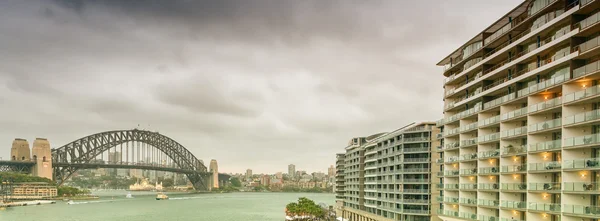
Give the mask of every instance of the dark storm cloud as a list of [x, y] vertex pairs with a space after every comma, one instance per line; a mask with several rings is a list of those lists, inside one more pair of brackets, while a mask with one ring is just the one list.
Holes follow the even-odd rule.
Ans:
[[134, 1], [100, 0], [14, 1], [0, 1], [0, 115], [0, 139], [7, 144], [15, 137], [49, 137], [55, 147], [99, 131], [140, 127], [159, 131], [178, 141], [204, 160], [218, 159], [223, 171], [239, 172], [249, 167], [258, 173], [284, 171], [292, 162], [300, 169], [325, 171], [328, 165], [334, 163], [334, 154], [342, 151], [347, 139], [395, 129], [413, 121], [440, 119], [442, 114], [442, 76], [435, 63], [521, 1], [461, 1], [235, 1], [146, 0]]

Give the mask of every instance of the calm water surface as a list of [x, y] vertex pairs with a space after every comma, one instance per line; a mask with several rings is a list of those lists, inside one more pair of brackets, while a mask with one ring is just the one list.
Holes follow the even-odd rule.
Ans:
[[86, 200], [74, 202], [85, 202], [82, 204], [68, 205], [61, 201], [53, 205], [48, 205], [8, 208], [4, 211], [0, 211], [0, 221], [36, 221], [40, 220], [49, 221], [93, 221], [97, 220], [108, 221], [145, 221], [149, 220], [154, 221], [170, 220], [177, 221], [262, 221], [282, 221], [284, 216], [284, 208], [287, 203], [295, 201], [300, 197], [307, 197], [318, 203], [335, 204], [334, 194], [290, 193], [236, 193], [214, 194], [198, 194], [194, 195], [169, 193], [170, 200], [164, 201], [155, 201], [155, 193], [147, 192], [132, 192], [135, 198], [131, 199], [125, 199], [126, 191], [97, 192], [102, 198], [98, 200]]

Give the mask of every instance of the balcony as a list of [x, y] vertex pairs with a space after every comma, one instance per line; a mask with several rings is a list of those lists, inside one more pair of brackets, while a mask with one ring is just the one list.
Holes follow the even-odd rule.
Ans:
[[444, 146], [444, 150], [447, 150], [456, 149], [460, 147], [460, 143], [458, 142], [450, 142], [452, 143], [448, 143]]
[[567, 138], [565, 139], [564, 146], [565, 148], [572, 147], [585, 146], [592, 145], [600, 143], [600, 133], [598, 134], [592, 134], [583, 136]]
[[525, 183], [502, 183], [501, 186], [501, 190], [510, 192], [511, 191], [518, 191], [518, 192], [522, 191], [526, 191], [527, 189], [527, 184]]
[[430, 138], [428, 137], [411, 137], [407, 138], [404, 138], [404, 143], [411, 142], [421, 142], [430, 141]]
[[556, 119], [550, 120], [535, 124], [529, 125], [529, 132], [532, 133], [545, 131], [555, 129], [560, 129], [562, 120], [560, 118]]
[[474, 214], [466, 212], [459, 212], [459, 214], [460, 218], [468, 220], [475, 220], [473, 221], [477, 220], [477, 214]]
[[561, 183], [554, 183], [548, 182], [550, 183], [529, 183], [528, 186], [528, 190], [531, 191], [561, 191]]
[[467, 205], [477, 205], [477, 201], [476, 199], [464, 198], [460, 198], [460, 204]]
[[477, 184], [473, 184], [475, 183], [471, 184], [460, 184], [460, 188], [458, 189], [463, 190], [467, 190], [476, 191], [477, 189]]
[[477, 144], [478, 142], [478, 138], [471, 138], [473, 139], [469, 139], [460, 141], [460, 146], [461, 148], [466, 147], [473, 146]]
[[500, 204], [500, 207], [505, 208], [515, 209], [520, 210], [524, 210], [527, 208], [527, 204], [526, 202], [516, 201], [510, 201], [502, 200]]
[[561, 169], [561, 163], [556, 161], [551, 161], [553, 162], [537, 163], [529, 163], [528, 167], [528, 171], [532, 172], [538, 171], [542, 172], [546, 171], [559, 170]]
[[471, 168], [473, 169], [461, 169], [460, 171], [460, 175], [473, 175], [477, 174], [477, 169], [475, 168]]
[[600, 192], [600, 183], [590, 182], [564, 182], [564, 187], [563, 191], [566, 192], [580, 192], [585, 193], [587, 192], [596, 193]]
[[499, 184], [497, 183], [480, 183], [479, 182], [477, 190], [478, 189], [479, 190], [498, 190], [499, 188]]
[[499, 172], [499, 168], [497, 167], [483, 167], [478, 169], [479, 173], [477, 174], [482, 175], [497, 175]]
[[482, 143], [492, 142], [497, 141], [499, 140], [500, 134], [498, 133], [494, 133], [486, 135], [477, 137], [477, 143], [481, 144]]
[[561, 205], [559, 204], [546, 203], [542, 203], [530, 202], [528, 205], [528, 209], [531, 210], [547, 212], [560, 213], [561, 211]]
[[573, 103], [584, 99], [594, 97], [600, 94], [600, 85], [596, 85], [577, 92], [572, 93], [565, 95], [564, 96], [564, 103], [567, 104]]
[[428, 162], [432, 159], [428, 158], [404, 158], [404, 163], [424, 162]]
[[546, 101], [542, 102], [539, 103], [534, 105], [530, 105], [528, 108], [528, 113], [540, 112], [546, 110], [557, 107], [560, 107], [562, 104], [562, 97], [555, 97], [557, 98], [550, 99]]
[[581, 216], [587, 216], [597, 218], [600, 216], [600, 207], [596, 206], [586, 205], [579, 205], [565, 204], [564, 207], [564, 213], [569, 214]]
[[517, 91], [517, 96], [519, 97], [526, 96], [533, 93], [549, 88], [553, 86], [558, 85], [563, 82], [570, 79], [570, 74], [568, 70], [570, 69], [566, 68], [565, 67], [564, 72], [565, 73], [555, 75], [555, 76], [549, 79], [533, 85], [529, 86], [526, 88]]
[[460, 133], [462, 133], [477, 129], [479, 124], [478, 122], [475, 122], [464, 126], [461, 126], [459, 129]]
[[564, 162], [563, 169], [567, 170], [571, 170], [571, 169], [575, 170], [586, 169], [600, 169], [600, 158], [589, 158], [585, 159], [569, 160], [564, 160]]
[[507, 145], [509, 146], [503, 147], [502, 154], [503, 158], [505, 156], [517, 155], [522, 154], [526, 154], [527, 150], [527, 149], [525, 145], [517, 146]]
[[445, 184], [444, 186], [444, 190], [458, 190], [459, 188], [459, 184]]
[[486, 151], [477, 153], [478, 156], [476, 157], [479, 159], [484, 159], [497, 157], [501, 154], [499, 154], [499, 150], [492, 150], [490, 151]]
[[484, 120], [478, 122], [478, 125], [480, 128], [485, 127], [491, 125], [498, 124], [500, 121], [500, 115], [496, 115], [498, 116], [491, 117]]
[[[577, 78], [588, 75], [589, 74], [594, 73], [598, 71], [600, 67], [600, 60], [588, 64], [573, 70], [573, 78]], [[599, 37], [596, 37], [592, 40], [595, 40], [597, 45], [597, 41], [600, 39]]]
[[443, 202], [445, 203], [449, 203], [458, 204], [459, 202], [459, 198], [453, 197], [444, 197], [444, 198]]
[[554, 150], [559, 150], [561, 147], [561, 140], [551, 140], [553, 141], [542, 142], [534, 144], [530, 144], [529, 147], [529, 152], [545, 151]]
[[600, 110], [593, 110], [587, 112], [578, 114], [571, 116], [565, 117], [564, 124], [565, 126], [575, 124], [582, 124], [588, 122], [593, 122], [599, 120], [600, 120]]
[[528, 112], [528, 108], [527, 107], [523, 107], [523, 108], [518, 109], [501, 115], [501, 121], [505, 121], [522, 117], [524, 117], [526, 116]]
[[458, 158], [459, 159], [457, 156], [453, 156], [448, 158], [443, 162], [448, 163], [458, 162]]
[[525, 126], [521, 127], [519, 127], [514, 129], [506, 130], [501, 132], [501, 138], [517, 137], [527, 135], [527, 127]]
[[457, 128], [453, 129], [447, 130], [444, 132], [444, 136], [446, 137], [458, 134], [460, 130], [460, 128]]
[[476, 160], [477, 158], [477, 153], [471, 153], [469, 154], [465, 154], [460, 156], [459, 160], [461, 161], [465, 161]]
[[442, 216], [445, 216], [459, 218], [460, 216], [458, 211], [452, 211], [448, 210], [438, 209], [437, 213]]
[[513, 173], [517, 173], [526, 172], [527, 168], [527, 165], [525, 164], [521, 164], [523, 165], [511, 165], [501, 166], [500, 171], [502, 173], [509, 173], [507, 174]]
[[479, 215], [479, 219], [477, 220], [482, 221], [499, 221], [500, 219], [499, 217], [484, 215]]
[[481, 199], [478, 199], [477, 204], [477, 205], [482, 206], [494, 207], [498, 207], [500, 204], [498, 200]]

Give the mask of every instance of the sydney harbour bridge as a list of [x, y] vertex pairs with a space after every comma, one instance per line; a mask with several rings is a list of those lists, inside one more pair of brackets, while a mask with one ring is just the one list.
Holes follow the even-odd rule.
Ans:
[[[93, 134], [79, 139], [60, 147], [51, 149], [51, 162], [45, 163], [46, 159], [21, 160], [13, 155], [9, 161], [0, 161], [0, 171], [9, 171], [35, 174], [36, 168], [51, 166], [52, 179], [60, 186], [80, 169], [114, 168], [121, 169], [135, 169], [161, 171], [184, 174], [196, 190], [209, 190], [212, 182], [213, 172], [208, 170], [203, 161], [199, 159], [181, 144], [170, 138], [157, 132], [134, 129], [130, 130], [109, 131]], [[34, 154], [33, 158], [37, 158]]]

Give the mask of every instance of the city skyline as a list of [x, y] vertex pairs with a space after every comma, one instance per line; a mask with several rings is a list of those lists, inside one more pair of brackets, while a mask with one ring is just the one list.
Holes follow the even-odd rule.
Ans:
[[[31, 141], [37, 137], [49, 138], [54, 149], [82, 137], [101, 131], [139, 128], [157, 131], [179, 141], [207, 165], [211, 159], [219, 160], [219, 170], [225, 172], [241, 172], [248, 168], [265, 173], [282, 172], [290, 164], [307, 171], [327, 171], [340, 147], [339, 141], [375, 131], [386, 131], [418, 119], [408, 119], [403, 116], [413, 116], [420, 119], [439, 119], [442, 112], [441, 100], [442, 88], [425, 86], [431, 82], [442, 82], [439, 68], [433, 66], [441, 54], [450, 52], [521, 1], [502, 1], [490, 8], [491, 3], [473, 0], [457, 2], [421, 2], [383, 1], [371, 4], [356, 2], [329, 3], [319, 2], [278, 2], [254, 1], [250, 3], [173, 1], [167, 4], [153, 4], [153, 0], [134, 4], [108, 1], [103, 4], [80, 1], [76, 4], [58, 1], [7, 1], [2, 3], [0, 29], [7, 31], [0, 35], [0, 99], [4, 108], [0, 109], [0, 123], [12, 126], [0, 128], [0, 141], [8, 150], [13, 138], [23, 138]], [[394, 104], [409, 103], [422, 108], [405, 108]], [[467, 7], [472, 13], [448, 13]], [[0, 157], [8, 159], [8, 151], [0, 151]], [[430, 15], [423, 16], [421, 11], [431, 11]]]

